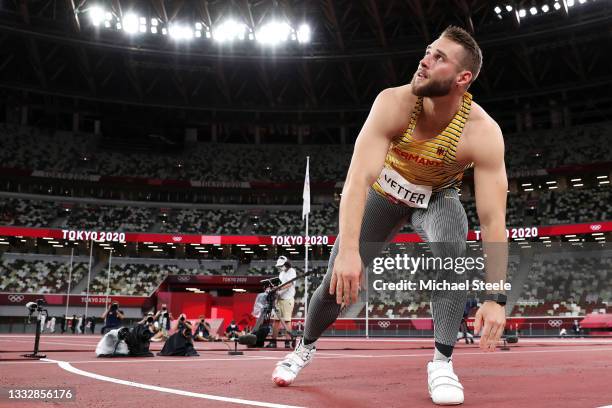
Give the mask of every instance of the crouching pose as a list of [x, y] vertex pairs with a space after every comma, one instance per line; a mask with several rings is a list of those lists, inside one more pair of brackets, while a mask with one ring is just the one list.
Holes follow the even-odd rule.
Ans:
[[153, 357], [154, 355], [149, 350], [150, 340], [158, 330], [154, 324], [153, 319], [151, 318], [137, 324], [132, 328], [123, 327], [111, 330], [105, 334], [96, 347], [96, 357], [114, 357], [121, 356], [144, 357]]
[[156, 354], [163, 356], [199, 356], [193, 345], [193, 338], [192, 326], [189, 321], [184, 321], [184, 326], [179, 330], [170, 336], [164, 345], [161, 351]]

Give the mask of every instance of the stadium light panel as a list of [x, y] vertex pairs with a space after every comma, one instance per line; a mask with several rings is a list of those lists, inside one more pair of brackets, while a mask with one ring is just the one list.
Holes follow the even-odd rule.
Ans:
[[123, 30], [124, 31], [129, 34], [134, 34], [138, 32], [139, 26], [139, 17], [134, 14], [126, 14], [122, 20]]
[[550, 9], [550, 7], [549, 6], [545, 4], [546, 5], [543, 5], [541, 9], [542, 9], [542, 12], [547, 13]]
[[506, 5], [506, 10], [509, 12], [511, 12], [513, 9], [514, 8], [510, 5]]
[[201, 36], [201, 31], [197, 30], [195, 32], [195, 36], [196, 38], [200, 38]]
[[298, 43], [309, 43], [311, 39], [311, 31], [310, 26], [306, 24], [301, 24], [303, 25], [300, 25], [296, 33], [297, 35], [297, 39]]
[[150, 23], [151, 23], [151, 26], [158, 26], [159, 22], [157, 19], [153, 18]]
[[106, 12], [105, 15], [105, 19], [106, 21], [110, 21], [114, 18], [113, 17], [112, 13], [108, 12]]
[[176, 40], [189, 40], [193, 39], [194, 35], [193, 31], [190, 27], [179, 25], [174, 25], [169, 27], [168, 34], [169, 32], [170, 37]]
[[140, 32], [142, 33], [146, 33], [147, 31], [147, 26], [145, 25], [141, 25], [140, 28]]
[[291, 27], [287, 23], [281, 22], [271, 22], [264, 25], [257, 30], [255, 34], [255, 37], [258, 42], [265, 45], [274, 46], [287, 41], [291, 32]]
[[161, 31], [163, 35], [167, 35], [167, 30], [164, 26]]
[[581, 4], [585, 4], [586, 2], [586, 0], [579, 0], [580, 5]]
[[561, 7], [560, 3], [556, 2], [555, 2], [553, 6], [556, 9], [554, 10], [559, 10]]
[[151, 29], [151, 33], [153, 34], [157, 34], [158, 32], [157, 28], [156, 26], [152, 26]]
[[110, 28], [111, 26], [111, 25], [110, 21], [105, 21], [105, 26], [106, 28]]
[[101, 22], [105, 19], [105, 14], [104, 10], [100, 7], [96, 6], [89, 8], [88, 12], [93, 25], [95, 26], [99, 26]]
[[200, 22], [196, 22], [195, 25], [195, 29], [198, 30], [202, 30], [203, 27], [201, 23]]
[[519, 9], [519, 17], [521, 18], [525, 17], [527, 13], [525, 9], [521, 9], [520, 11]]
[[212, 38], [216, 41], [223, 43], [224, 42], [230, 42], [237, 39], [243, 40], [245, 36], [246, 29], [246, 25], [237, 22], [230, 19], [225, 21], [212, 30]]
[[567, 7], [573, 7], [575, 5], [575, 1], [573, 0], [565, 0]]
[[536, 15], [538, 11], [536, 7], [531, 7], [530, 10], [530, 14], [532, 15]]
[[501, 9], [499, 6], [496, 6], [494, 9], [494, 10], [496, 14], [500, 14], [502, 10]]

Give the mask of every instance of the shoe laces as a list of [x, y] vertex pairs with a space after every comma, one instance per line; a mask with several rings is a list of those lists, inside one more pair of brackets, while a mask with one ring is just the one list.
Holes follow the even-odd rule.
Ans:
[[296, 348], [294, 352], [297, 356], [299, 356], [303, 361], [307, 361], [309, 360], [316, 349], [314, 346], [307, 346], [300, 342], [300, 344]]

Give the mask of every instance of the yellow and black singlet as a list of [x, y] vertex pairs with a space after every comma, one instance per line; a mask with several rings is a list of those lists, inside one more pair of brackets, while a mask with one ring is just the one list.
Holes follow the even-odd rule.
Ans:
[[439, 134], [432, 138], [420, 141], [413, 138], [413, 134], [418, 118], [423, 106], [423, 98], [419, 96], [413, 110], [408, 128], [399, 136], [393, 140], [386, 156], [384, 168], [378, 180], [373, 184], [373, 188], [382, 195], [389, 196], [391, 185], [385, 186], [385, 180], [383, 175], [387, 172], [393, 173], [399, 179], [403, 178], [410, 185], [423, 186], [435, 192], [448, 188], [460, 189], [464, 171], [472, 167], [474, 163], [461, 164], [456, 161], [457, 146], [471, 110], [472, 94], [465, 92], [461, 106], [447, 127]]

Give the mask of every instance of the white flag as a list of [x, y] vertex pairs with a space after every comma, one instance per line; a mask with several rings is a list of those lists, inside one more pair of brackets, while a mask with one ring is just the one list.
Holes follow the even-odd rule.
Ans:
[[310, 213], [310, 193], [309, 170], [309, 157], [307, 157], [307, 162], [305, 178], [303, 196], [303, 208], [302, 217], [303, 219], [307, 216], [306, 215]]

